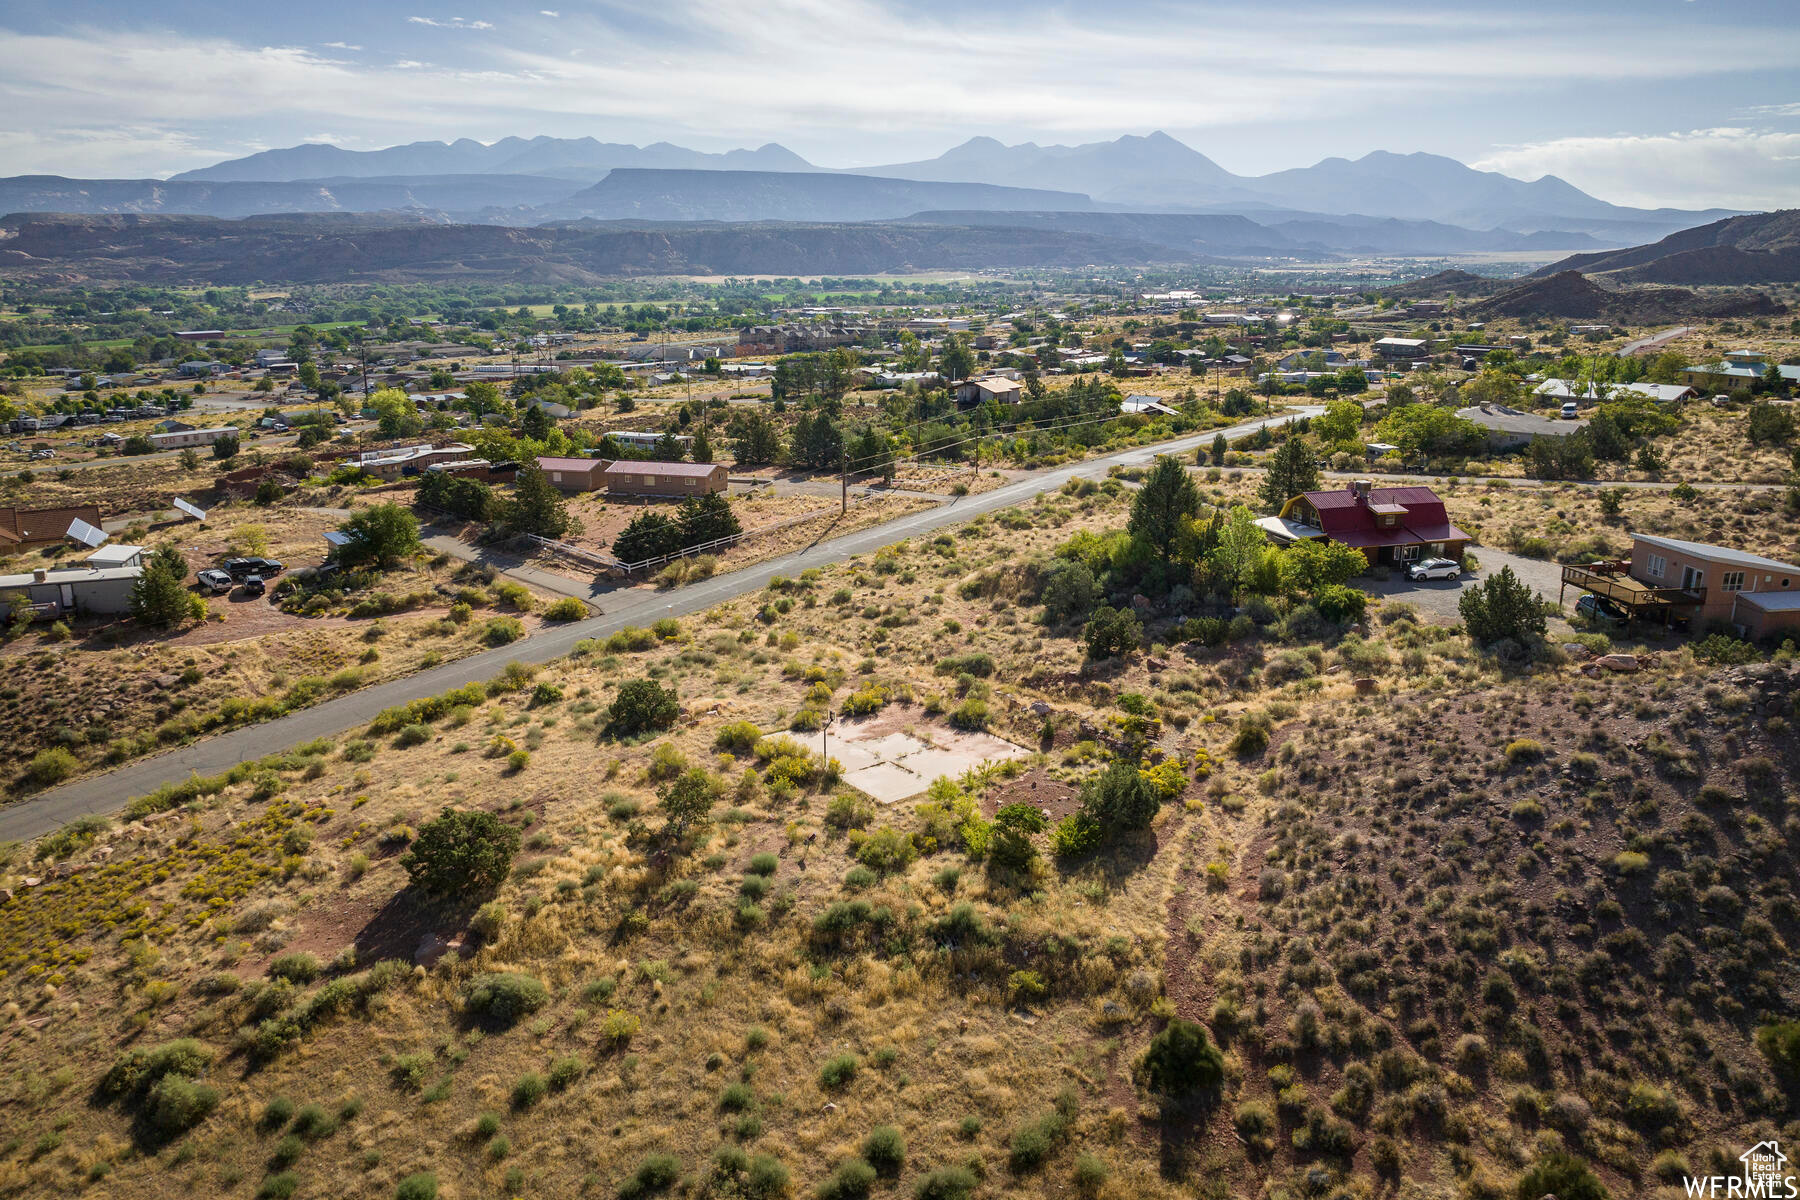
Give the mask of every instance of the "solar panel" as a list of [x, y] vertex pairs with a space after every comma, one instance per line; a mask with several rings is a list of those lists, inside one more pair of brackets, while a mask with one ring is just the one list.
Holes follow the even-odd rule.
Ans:
[[97, 548], [108, 540], [108, 534], [81, 519], [77, 518], [72, 523], [65, 535], [91, 548]]
[[206, 519], [206, 512], [183, 499], [178, 498], [173, 501], [174, 507], [179, 511], [203, 523]]

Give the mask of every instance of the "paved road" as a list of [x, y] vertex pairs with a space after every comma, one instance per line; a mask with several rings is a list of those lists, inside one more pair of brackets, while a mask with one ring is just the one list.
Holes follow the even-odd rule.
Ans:
[[1322, 406], [1302, 406], [1288, 414], [1124, 451], [1033, 474], [986, 493], [964, 497], [734, 572], [663, 593], [625, 588], [611, 594], [605, 615], [546, 629], [526, 639], [312, 706], [269, 722], [238, 729], [45, 792], [0, 810], [0, 841], [33, 839], [83, 816], [115, 813], [132, 797], [195, 774], [210, 775], [314, 738], [334, 737], [367, 724], [380, 710], [498, 675], [508, 661], [542, 663], [565, 655], [583, 638], [604, 637], [629, 625], [645, 626], [658, 618], [691, 614], [761, 588], [772, 574], [796, 575], [805, 568], [826, 565], [1024, 502], [1076, 478], [1103, 479], [1112, 467], [1149, 465], [1159, 454], [1190, 452], [1222, 433], [1231, 440], [1260, 428], [1323, 412]]

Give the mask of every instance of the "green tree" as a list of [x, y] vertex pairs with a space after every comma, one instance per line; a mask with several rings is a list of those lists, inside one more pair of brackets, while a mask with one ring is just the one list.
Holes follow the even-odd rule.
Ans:
[[1325, 412], [1311, 421], [1311, 429], [1326, 445], [1354, 440], [1359, 434], [1364, 410], [1359, 402], [1347, 400], [1328, 402]]
[[1039, 807], [1025, 802], [1015, 802], [1001, 807], [995, 814], [990, 852], [994, 861], [1015, 870], [1025, 870], [1038, 855], [1031, 836], [1044, 830], [1049, 823]]
[[1300, 540], [1281, 554], [1281, 565], [1284, 579], [1293, 590], [1313, 594], [1331, 586], [1344, 584], [1368, 568], [1368, 560], [1362, 552], [1352, 547], [1320, 538]]
[[1228, 443], [1223, 433], [1217, 433], [1211, 443], [1210, 454], [1212, 464], [1216, 466], [1224, 465], [1229, 449]]
[[621, 562], [629, 564], [642, 562], [674, 553], [683, 546], [683, 536], [680, 526], [668, 517], [650, 510], [634, 518], [613, 542], [611, 548], [615, 557]]
[[1320, 479], [1317, 461], [1307, 441], [1290, 432], [1271, 457], [1259, 493], [1259, 500], [1266, 511], [1277, 512], [1293, 497], [1318, 488]]
[[795, 465], [821, 471], [836, 471], [841, 467], [844, 455], [842, 433], [828, 415], [820, 413], [815, 415], [802, 414], [794, 429], [791, 454]]
[[1543, 636], [1547, 627], [1541, 598], [1516, 576], [1510, 567], [1504, 567], [1480, 584], [1463, 590], [1459, 599], [1459, 611], [1466, 630], [1477, 643], [1489, 644], [1506, 639], [1522, 642], [1530, 635]]
[[554, 422], [550, 414], [544, 410], [541, 404], [532, 404], [524, 410], [520, 418], [520, 429], [522, 436], [539, 441], [543, 441], [554, 427]]
[[1128, 655], [1138, 647], [1142, 636], [1142, 625], [1130, 609], [1116, 609], [1104, 604], [1094, 610], [1082, 634], [1087, 656], [1095, 660]]
[[1129, 533], [1153, 546], [1165, 563], [1172, 560], [1175, 544], [1189, 520], [1198, 513], [1201, 503], [1198, 489], [1182, 463], [1173, 456], [1159, 456], [1152, 470], [1134, 499], [1128, 525]]
[[1783, 446], [1793, 439], [1795, 429], [1795, 419], [1789, 407], [1758, 402], [1750, 407], [1746, 427], [1748, 439], [1753, 446]]
[[616, 732], [627, 736], [654, 729], [669, 728], [679, 716], [678, 696], [672, 688], [666, 688], [651, 679], [635, 679], [623, 683], [608, 710], [609, 721]]
[[717, 791], [712, 778], [706, 770], [695, 766], [683, 772], [659, 793], [659, 805], [665, 817], [664, 834], [672, 840], [678, 841], [685, 837], [690, 829], [704, 825], [716, 799]]
[[179, 463], [183, 470], [190, 473], [198, 469], [200, 462], [199, 454], [194, 448], [189, 447], [182, 450], [178, 458]]
[[732, 452], [737, 464], [745, 466], [766, 465], [778, 461], [784, 451], [779, 429], [767, 415], [758, 409], [734, 414], [727, 426], [727, 433], [733, 439]]
[[1207, 556], [1229, 592], [1234, 595], [1268, 543], [1268, 539], [1248, 508], [1242, 505], [1233, 505], [1218, 533], [1218, 543]]
[[369, 395], [366, 407], [375, 412], [378, 430], [382, 437], [393, 438], [417, 436], [423, 430], [424, 424], [411, 397], [398, 388], [382, 388]]
[[975, 370], [975, 356], [965, 335], [951, 333], [939, 357], [939, 370], [945, 380], [953, 382], [968, 378]]
[[360, 510], [339, 526], [339, 530], [348, 535], [349, 540], [337, 549], [337, 559], [347, 567], [371, 563], [385, 568], [418, 551], [420, 544], [418, 520], [406, 508], [394, 503], [382, 503]]
[[575, 526], [574, 518], [568, 513], [562, 492], [550, 481], [547, 473], [535, 465], [528, 465], [518, 471], [512, 495], [503, 503], [501, 518], [508, 529], [553, 540], [561, 538]]
[[1079, 792], [1080, 812], [1099, 826], [1104, 836], [1110, 838], [1120, 832], [1147, 828], [1161, 806], [1161, 798], [1132, 761], [1115, 760], [1106, 770], [1089, 778]]
[[690, 449], [690, 456], [695, 463], [709, 464], [713, 461], [714, 453], [710, 440], [707, 424], [703, 421], [696, 426]]
[[240, 439], [238, 434], [234, 432], [218, 436], [211, 444], [211, 451], [214, 459], [223, 461], [232, 459], [238, 455], [240, 447]]
[[1153, 1092], [1174, 1100], [1197, 1093], [1217, 1091], [1224, 1079], [1224, 1055], [1211, 1041], [1204, 1028], [1195, 1022], [1176, 1017], [1152, 1039], [1140, 1063], [1146, 1086]]
[[422, 826], [409, 849], [400, 860], [413, 886], [429, 896], [464, 896], [491, 892], [505, 880], [520, 845], [520, 831], [494, 814], [483, 810], [457, 810], [445, 805], [438, 817]]
[[722, 494], [715, 493], [685, 497], [678, 510], [677, 519], [683, 547], [700, 545], [736, 535], [741, 532], [741, 525], [727, 497]]
[[143, 625], [168, 626], [178, 622], [191, 614], [196, 598], [186, 590], [187, 563], [173, 546], [165, 545], [152, 554], [132, 587], [128, 601], [130, 614]]

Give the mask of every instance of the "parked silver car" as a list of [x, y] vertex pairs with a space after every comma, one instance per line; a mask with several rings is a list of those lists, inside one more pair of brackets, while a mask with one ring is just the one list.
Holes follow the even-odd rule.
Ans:
[[1461, 573], [1461, 566], [1457, 561], [1441, 558], [1429, 558], [1414, 563], [1407, 567], [1406, 575], [1409, 580], [1418, 581], [1433, 579], [1457, 579]]

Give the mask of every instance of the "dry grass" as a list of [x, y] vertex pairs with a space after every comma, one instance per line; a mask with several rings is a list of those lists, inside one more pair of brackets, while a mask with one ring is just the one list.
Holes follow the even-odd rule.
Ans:
[[[1127, 494], [1117, 482], [1067, 493], [768, 588], [661, 632], [583, 650], [411, 734], [362, 735], [255, 768], [166, 821], [63, 847], [86, 870], [22, 891], [0, 910], [0, 1100], [13, 1116], [0, 1158], [0, 1192], [36, 1196], [99, 1187], [121, 1196], [255, 1192], [287, 1135], [263, 1120], [276, 1097], [339, 1115], [333, 1133], [290, 1145], [304, 1194], [389, 1195], [401, 1177], [431, 1170], [450, 1194], [610, 1195], [649, 1153], [672, 1153], [698, 1185], [721, 1145], [779, 1158], [804, 1196], [882, 1124], [904, 1135], [903, 1189], [933, 1167], [977, 1164], [987, 1194], [1068, 1195], [1080, 1153], [1104, 1160], [1106, 1198], [1251, 1195], [1266, 1183], [1298, 1193], [1309, 1170], [1350, 1196], [1383, 1194], [1374, 1148], [1386, 1137], [1409, 1178], [1502, 1189], [1552, 1131], [1630, 1195], [1661, 1147], [1703, 1163], [1779, 1119], [1771, 1081], [1744, 1036], [1760, 1001], [1650, 976], [1626, 929], [1666, 946], [1676, 932], [1609, 863], [1646, 837], [1657, 873], [1714, 865], [1727, 894], [1707, 896], [1697, 979], [1733, 971], [1753, 919], [1795, 937], [1793, 904], [1749, 860], [1786, 851], [1791, 741], [1736, 683], [1708, 679], [1680, 652], [1658, 674], [1575, 686], [1564, 669], [1510, 681], [1451, 632], [1384, 610], [1367, 636], [1320, 644], [1159, 645], [1128, 663], [1083, 670], [1069, 630], [1046, 630], [1016, 600], [1023, 565], [1080, 529], [1117, 528]], [[1000, 733], [1046, 751], [1019, 780], [976, 782], [989, 802], [1037, 780], [1080, 780], [1133, 728], [1192, 779], [1149, 830], [1087, 860], [1011, 875], [938, 840], [891, 873], [850, 875], [857, 843], [831, 786], [785, 786], [767, 761], [714, 748], [723, 726], [747, 720], [766, 734], [871, 682], [886, 685], [909, 723], [930, 724], [959, 691], [986, 692]], [[497, 811], [526, 841], [494, 910], [424, 908], [408, 898], [396, 852], [445, 803]], [[185, 1136], [135, 1149], [127, 1115], [86, 1098], [119, 1052], [180, 1036], [214, 1047], [219, 1107]], [[462, 953], [363, 989], [270, 1060], [255, 1055], [258, 1023], [328, 983], [284, 993], [265, 976], [279, 955], [310, 952], [338, 979], [412, 952], [428, 932], [458, 938]], [[1207, 1021], [1230, 1050], [1220, 1101], [1161, 1112], [1132, 1079], [1137, 1055], [1171, 1014]], [[655, 855], [655, 780], [683, 762], [715, 772], [725, 793], [691, 849]], [[687, 712], [669, 732], [633, 744], [605, 736], [605, 710], [621, 681], [647, 677], [675, 687]], [[1324, 1136], [1348, 1120], [1354, 1154], [1296, 1148], [1296, 1122], [1276, 1115], [1267, 1151], [1233, 1132], [1242, 1103], [1275, 1100], [1269, 1067], [1291, 1066], [1295, 1114]], [[503, 970], [541, 979], [550, 1000], [506, 1031], [470, 1023], [459, 1007], [472, 978]], [[1011, 1135], [1059, 1108], [1070, 1115], [1041, 1167], [1012, 1166]], [[1331, 1117], [1332, 1095], [1386, 1049], [1398, 1056], [1362, 1108]], [[1240, 763], [1223, 746], [1246, 711], [1273, 729], [1272, 749]], [[836, 937], [814, 926], [837, 903], [886, 911], [876, 930]], [[1668, 1133], [1647, 1126], [1630, 1084], [1669, 1089], [1683, 1103]], [[573, 1055], [561, 1089], [520, 1107], [516, 1084]], [[980, 651], [996, 660], [990, 677], [939, 674], [940, 659]], [[923, 818], [903, 805], [848, 821], [923, 833]], [[17, 952], [64, 925], [67, 954], [35, 964]], [[1505, 744], [1539, 740], [1544, 761], [1507, 760]], [[1154, 724], [1130, 724], [1124, 694], [1146, 697]], [[45, 867], [20, 858], [4, 869], [9, 887]], [[855, 1075], [834, 1085], [821, 1068], [849, 1054]], [[1605, 988], [1587, 982], [1596, 952], [1610, 964]], [[1514, 971], [1512, 1004], [1488, 978]], [[1375, 678], [1379, 696], [1357, 696], [1352, 678]]]

